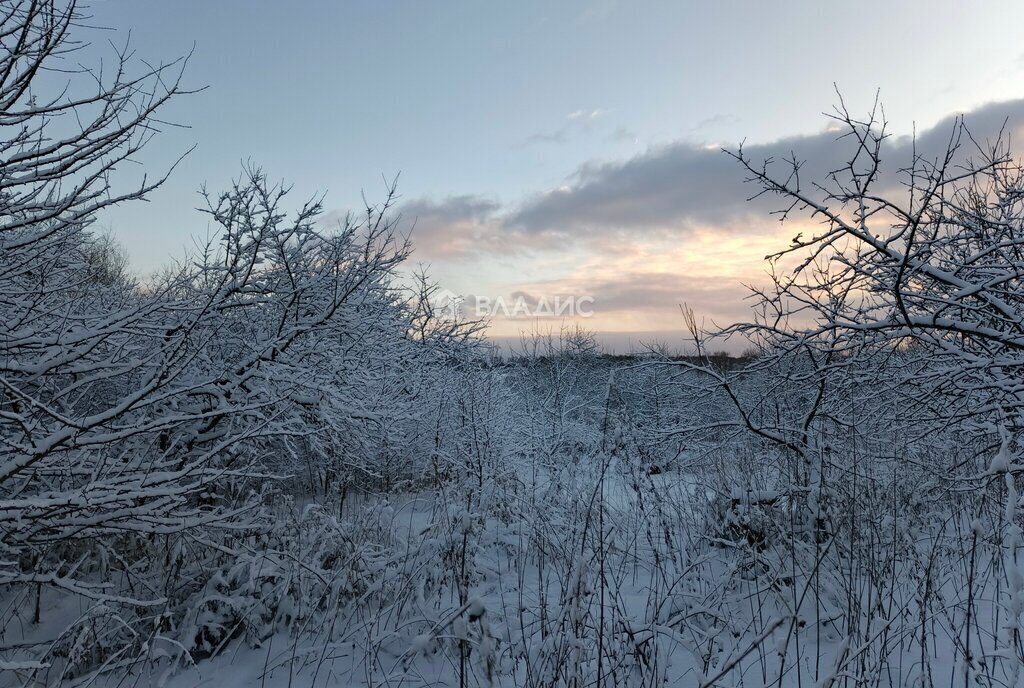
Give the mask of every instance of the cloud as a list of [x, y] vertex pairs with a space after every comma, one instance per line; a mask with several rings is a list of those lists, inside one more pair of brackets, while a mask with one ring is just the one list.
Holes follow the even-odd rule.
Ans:
[[726, 219], [737, 205], [734, 198], [742, 193], [742, 177], [735, 164], [719, 151], [696, 147], [686, 143], [678, 143], [645, 153], [625, 162], [583, 165], [569, 183], [560, 188], [545, 192], [525, 203], [508, 218], [509, 224], [534, 232], [552, 230], [567, 233], [615, 228], [660, 227], [685, 221], [713, 221]]
[[[734, 278], [706, 279], [684, 274], [609, 269], [602, 274], [578, 274], [567, 278], [518, 285], [504, 297], [509, 304], [521, 300], [527, 304], [564, 302], [568, 299], [584, 299], [590, 317], [578, 317], [574, 320], [585, 328], [604, 332], [643, 331], [659, 328], [681, 330], [686, 326], [678, 306], [685, 303], [702, 315], [725, 324], [749, 317], [748, 290]], [[526, 326], [557, 327], [564, 321], [562, 317], [510, 317], [499, 312], [491, 319], [491, 333], [500, 336], [514, 336]]]
[[625, 127], [619, 126], [609, 135], [608, 140], [615, 142], [624, 142], [636, 144], [638, 141], [638, 137], [636, 133]]
[[525, 145], [550, 143], [561, 144], [567, 142], [572, 134], [577, 131], [589, 131], [597, 120], [608, 114], [608, 110], [600, 108], [580, 109], [565, 115], [565, 122], [557, 129], [535, 133], [526, 139]]
[[467, 194], [447, 197], [443, 199], [418, 198], [402, 203], [397, 209], [409, 229], [416, 258], [454, 260], [500, 255], [507, 257], [519, 254], [539, 251], [543, 252], [566, 247], [564, 237], [557, 233], [547, 232], [525, 233], [521, 228], [510, 226], [506, 221], [507, 210], [492, 198]]
[[[758, 188], [744, 183], [746, 171], [719, 147], [682, 141], [655, 148], [624, 161], [583, 163], [564, 185], [537, 194], [515, 206], [504, 206], [490, 198], [462, 194], [440, 200], [418, 199], [403, 204], [403, 216], [416, 222], [413, 238], [419, 256], [448, 258], [487, 254], [565, 250], [585, 244], [591, 245], [611, 237], [630, 242], [639, 238], [690, 237], [697, 231], [713, 230], [729, 236], [752, 236], [776, 225], [769, 212], [779, 207], [779, 198], [765, 196], [749, 201]], [[769, 168], [783, 174], [791, 157], [804, 161], [800, 174], [805, 184], [826, 179], [829, 173], [846, 164], [854, 147], [853, 139], [841, 137], [842, 132], [833, 125], [817, 133], [744, 146], [744, 152], [752, 161], [772, 160]], [[933, 158], [944, 152], [957, 118], [951, 115], [913, 137], [908, 135], [890, 137], [884, 150], [881, 184], [897, 192], [898, 171], [909, 163], [913, 151]], [[1024, 99], [986, 105], [966, 114], [966, 124], [979, 144], [994, 138], [1008, 118], [1012, 126], [1024, 123]], [[602, 109], [570, 113], [569, 118], [583, 121], [601, 116]], [[964, 150], [971, 153], [974, 144], [965, 140]]]
[[677, 307], [682, 304], [689, 304], [701, 312], [714, 312], [718, 316], [723, 313], [722, 304], [728, 304], [725, 310], [747, 309], [743, 302], [750, 291], [734, 278], [723, 276], [719, 278], [695, 277], [683, 274], [632, 272], [596, 282], [592, 288], [602, 311], [619, 312], [627, 310], [663, 310], [666, 306], [678, 314]]
[[525, 303], [531, 306], [537, 306], [540, 300], [537, 296], [522, 290], [516, 290], [509, 293], [510, 300], [515, 301], [521, 300]]
[[[964, 122], [972, 137], [981, 145], [994, 140], [1006, 125], [1005, 133], [1010, 134], [1024, 127], [1024, 99], [989, 103], [963, 113]], [[945, 150], [959, 115], [953, 114], [942, 119], [934, 125], [916, 134], [916, 145], [918, 152], [928, 156], [937, 156]], [[914, 138], [908, 134], [890, 140], [891, 147], [906, 160], [914, 144]], [[965, 153], [973, 153], [971, 141], [965, 141], [963, 148]], [[1019, 147], [1015, 154], [1020, 156], [1022, 152]]]
[[[649, 150], [628, 160], [582, 165], [561, 187], [541, 193], [525, 202], [505, 218], [506, 225], [531, 233], [556, 232], [567, 236], [586, 235], [619, 230], [663, 230], [667, 227], [680, 232], [699, 225], [728, 225], [734, 228], [755, 217], [764, 219], [779, 200], [763, 197], [755, 202], [746, 201], [757, 189], [743, 183], [746, 175], [738, 163], [715, 146], [678, 142]], [[781, 139], [773, 142], [744, 146], [744, 153], [753, 160], [770, 160], [781, 174], [789, 157], [805, 161], [800, 177], [807, 181], [820, 181], [849, 160], [855, 142], [830, 128], [818, 133]], [[1008, 117], [1012, 126], [1024, 123], [1024, 99], [986, 105], [966, 114], [966, 124], [978, 142], [994, 138]], [[895, 185], [897, 171], [909, 162], [915, 143], [912, 136], [890, 137], [883, 152], [884, 184]], [[956, 121], [953, 115], [916, 135], [916, 150], [928, 156], [937, 156], [944, 150]]]
[[496, 200], [474, 195], [457, 195], [437, 201], [425, 198], [416, 199], [403, 203], [400, 208], [401, 215], [412, 223], [411, 237], [417, 256], [432, 258], [450, 258], [475, 254], [485, 247], [495, 250], [502, 248], [502, 236], [495, 217], [501, 206]]
[[646, 318], [660, 314], [679, 316], [679, 305], [686, 303], [703, 313], [712, 313], [717, 317], [737, 315], [747, 310], [744, 300], [749, 293], [739, 282], [726, 278], [718, 279], [696, 278], [685, 274], [638, 272], [629, 272], [596, 280], [587, 286], [594, 299], [594, 310], [596, 314], [615, 316], [621, 320], [632, 314]]
[[[621, 161], [583, 164], [565, 183], [510, 206], [482, 196], [458, 195], [439, 200], [417, 199], [403, 204], [403, 217], [416, 223], [412, 237], [418, 256], [441, 259], [454, 276], [465, 276], [468, 267], [486, 266], [481, 283], [466, 284], [467, 290], [492, 296], [521, 297], [530, 303], [560, 295], [592, 296], [594, 316], [580, 324], [602, 332], [635, 332], [682, 328], [677, 305], [683, 302], [722, 325], [750, 318], [748, 292], [742, 283], [765, 283], [763, 255], [785, 248], [793, 234], [814, 232], [816, 220], [797, 214], [781, 234], [768, 212], [778, 207], [779, 198], [746, 199], [758, 189], [744, 183], [745, 174], [739, 164], [716, 147], [678, 141]], [[754, 161], [769, 159], [781, 175], [790, 156], [806, 162], [800, 172], [805, 189], [847, 162], [854, 143], [832, 128], [811, 134], [744, 146], [744, 152]], [[898, 193], [899, 170], [909, 162], [914, 151], [931, 158], [944, 152], [957, 119], [951, 115], [912, 136], [894, 136], [885, 143], [881, 184]], [[1010, 133], [1024, 124], [1024, 100], [990, 104], [969, 112], [964, 119], [974, 139], [982, 145], [995, 138], [1008, 118]], [[524, 327], [521, 321], [493, 322], [493, 333], [513, 335]], [[972, 142], [964, 141], [965, 156], [972, 151]], [[503, 278], [493, 267], [501, 263]]]
[[692, 132], [698, 132], [710, 128], [736, 122], [738, 120], [733, 116], [719, 113], [706, 118], [700, 121], [689, 130]]
[[527, 145], [534, 144], [542, 144], [547, 143], [558, 144], [567, 143], [569, 135], [569, 126], [563, 126], [556, 130], [536, 133], [528, 137], [524, 143]]
[[573, 122], [587, 122], [598, 118], [607, 113], [607, 110], [600, 108], [589, 110], [577, 110], [567, 115], [566, 119]]

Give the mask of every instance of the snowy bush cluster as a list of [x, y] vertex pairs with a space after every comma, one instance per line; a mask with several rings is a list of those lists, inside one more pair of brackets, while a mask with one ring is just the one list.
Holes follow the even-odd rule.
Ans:
[[[453, 321], [432, 311], [432, 285], [401, 270], [410, 248], [392, 214], [393, 195], [337, 228], [325, 229], [315, 200], [292, 210], [285, 190], [251, 167], [225, 192], [203, 194], [215, 235], [205, 247], [149, 280], [133, 276], [115, 244], [94, 230], [99, 211], [144, 197], [161, 179], [119, 189], [112, 181], [154, 133], [163, 104], [181, 92], [181, 62], [133, 71], [129, 53], [119, 54], [121, 69], [48, 91], [47, 70], [76, 52], [76, 14], [57, 2], [5, 4], [0, 40], [0, 685], [195, 685], [214, 676], [227, 685], [762, 686], [1020, 685], [1024, 658], [1020, 494], [1022, 410], [1024, 172], [1001, 141], [981, 146], [959, 125], [945, 151], [920, 153], [897, 172], [883, 168], [884, 123], [837, 111], [851, 163], [811, 186], [798, 169], [734, 156], [762, 192], [778, 196], [785, 213], [820, 219], [819, 231], [769, 259], [777, 279], [758, 293], [753, 321], [708, 333], [686, 312], [696, 347], [691, 355], [607, 356], [579, 329], [526, 338], [511, 357], [488, 349], [478, 323]], [[708, 354], [722, 336], [743, 339], [750, 353], [738, 359]]]

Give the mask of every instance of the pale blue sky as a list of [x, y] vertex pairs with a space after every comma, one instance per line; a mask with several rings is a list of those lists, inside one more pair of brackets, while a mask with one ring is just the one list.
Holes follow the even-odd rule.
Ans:
[[[195, 142], [197, 148], [151, 202], [118, 210], [103, 219], [126, 246], [139, 270], [155, 269], [206, 229], [194, 190], [205, 181], [214, 190], [224, 187], [247, 158], [295, 185], [297, 196], [325, 190], [327, 209], [353, 208], [364, 189], [370, 199], [380, 197], [383, 176], [401, 172], [400, 192], [412, 209], [444, 206], [453, 196], [488, 204], [473, 214], [471, 240], [496, 222], [558, 188], [578, 184], [596, 165], [643, 161], [670, 146], [772, 142], [783, 137], [821, 133], [837, 82], [853, 109], [867, 110], [878, 88], [894, 131], [926, 130], [947, 114], [1024, 96], [1024, 49], [1011, 27], [1024, 26], [1024, 2], [786, 2], [290, 2], [94, 0], [94, 23], [131, 33], [139, 56], [155, 61], [195, 49], [186, 80], [208, 90], [176, 102], [169, 115], [192, 128], [169, 132], [154, 143], [141, 160], [156, 169]], [[458, 291], [498, 293], [533, 283], [583, 279], [580, 264], [596, 271], [605, 249], [611, 262], [622, 251], [618, 247], [566, 244], [450, 256], [422, 242], [417, 256], [432, 263], [436, 277]], [[425, 230], [431, 241], [449, 236], [443, 223]], [[446, 205], [439, 224], [452, 217]]]

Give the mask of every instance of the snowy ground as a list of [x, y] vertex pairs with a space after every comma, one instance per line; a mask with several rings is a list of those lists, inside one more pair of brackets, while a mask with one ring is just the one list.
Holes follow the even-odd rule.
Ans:
[[[516, 498], [535, 510], [530, 518], [516, 518], [516, 504], [490, 505], [485, 517], [426, 494], [362, 503], [363, 513], [374, 513], [387, 537], [379, 543], [380, 567], [369, 572], [370, 584], [334, 614], [309, 614], [300, 624], [278, 619], [274, 631], [259, 639], [239, 637], [227, 643], [217, 656], [172, 671], [162, 662], [93, 685], [233, 688], [237, 686], [383, 686], [704, 685], [842, 685], [844, 677], [882, 686], [927, 684], [950, 685], [963, 679], [951, 662], [956, 615], [922, 622], [948, 629], [930, 635], [929, 646], [922, 649], [913, 636], [914, 623], [905, 610], [913, 609], [916, 582], [894, 570], [888, 599], [861, 599], [862, 604], [880, 606], [880, 615], [852, 639], [843, 612], [851, 602], [840, 581], [829, 581], [823, 570], [802, 570], [770, 550], [726, 546], [692, 508], [698, 480], [678, 473], [635, 476], [612, 464], [603, 471], [596, 466], [543, 477]], [[952, 578], [943, 585], [950, 609], [955, 609], [958, 592]]]

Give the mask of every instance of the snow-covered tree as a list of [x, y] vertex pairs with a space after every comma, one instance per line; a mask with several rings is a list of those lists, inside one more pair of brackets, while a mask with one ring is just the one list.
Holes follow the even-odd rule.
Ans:
[[231, 628], [204, 625], [189, 638], [182, 624], [190, 599], [201, 591], [218, 558], [240, 555], [246, 538], [267, 530], [264, 495], [273, 484], [294, 485], [304, 473], [318, 489], [338, 490], [357, 477], [396, 481], [430, 465], [426, 457], [416, 466], [413, 440], [425, 433], [419, 407], [437, 367], [466, 350], [473, 327], [425, 314], [421, 298], [400, 287], [395, 270], [409, 252], [390, 212], [394, 190], [383, 204], [328, 230], [319, 222], [320, 202], [309, 201], [290, 214], [285, 207], [287, 189], [270, 183], [261, 171], [249, 167], [225, 194], [206, 194], [206, 212], [219, 232], [205, 248], [147, 282], [132, 277], [115, 245], [93, 229], [97, 214], [113, 204], [142, 198], [162, 181], [146, 179], [123, 193], [111, 186], [112, 173], [137, 154], [158, 128], [157, 111], [181, 90], [181, 61], [131, 74], [131, 52], [120, 51], [114, 72], [72, 72], [67, 86], [51, 77], [82, 45], [71, 38], [81, 17], [74, 3], [24, 2], [4, 5], [0, 37], [0, 317], [0, 591], [8, 618], [38, 625], [46, 609], [65, 599], [80, 601], [87, 613], [36, 646], [0, 643], [0, 666], [27, 681], [61, 681], [77, 673], [129, 662], [156, 651], [161, 637], [181, 648], [199, 648], [232, 636]]

